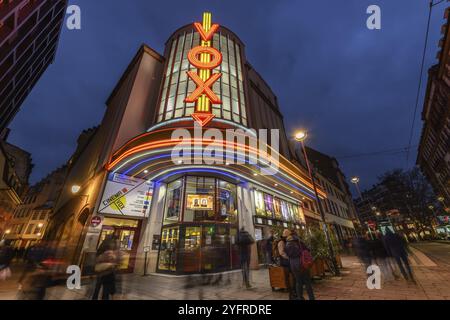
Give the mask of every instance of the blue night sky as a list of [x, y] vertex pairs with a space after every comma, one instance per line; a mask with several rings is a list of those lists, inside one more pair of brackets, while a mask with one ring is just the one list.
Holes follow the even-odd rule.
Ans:
[[[211, 10], [215, 21], [233, 30], [246, 45], [246, 57], [272, 88], [279, 100], [288, 134], [298, 128], [307, 128], [311, 136], [307, 143], [321, 151], [338, 157], [406, 147], [408, 140], [414, 107], [428, 13], [428, 0], [270, 0], [208, 0], [172, 0], [160, 1], [138, 0], [73, 0], [69, 3], [80, 5], [82, 12], [82, 31], [71, 31], [64, 27], [56, 59], [46, 72], [25, 102], [11, 126], [10, 142], [31, 152], [35, 166], [31, 182], [35, 182], [69, 159], [75, 148], [77, 137], [82, 130], [97, 125], [105, 112], [105, 101], [140, 45], [144, 43], [162, 53], [166, 39], [179, 27], [200, 19], [203, 10]], [[360, 175], [362, 188], [369, 187], [385, 170], [414, 166], [421, 125], [420, 116], [422, 105], [422, 99], [417, 114], [412, 153], [408, 165], [404, 154], [370, 156], [341, 159], [340, 164], [347, 176]], [[422, 97], [426, 85], [427, 69], [435, 63], [445, 5], [434, 6], [422, 90]], [[366, 28], [366, 8], [373, 3], [382, 8], [382, 29], [373, 31]]]

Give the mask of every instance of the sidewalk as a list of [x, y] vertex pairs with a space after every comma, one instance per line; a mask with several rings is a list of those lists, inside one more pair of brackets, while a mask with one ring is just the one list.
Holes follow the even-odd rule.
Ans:
[[[338, 278], [327, 277], [322, 280], [314, 281], [314, 289], [317, 300], [427, 300], [431, 299], [450, 300], [450, 288], [447, 284], [450, 280], [450, 271], [445, 266], [441, 266], [434, 263], [430, 267], [430, 259], [423, 254], [415, 253], [415, 257], [411, 260], [417, 283], [415, 284], [402, 280], [390, 280], [382, 276], [382, 285], [380, 290], [369, 290], [366, 285], [367, 276], [358, 260], [354, 256], [342, 257], [344, 267], [342, 271], [342, 276]], [[242, 300], [246, 299], [253, 300], [287, 300], [289, 295], [285, 292], [271, 290], [267, 269], [256, 270], [251, 273], [253, 289], [247, 290], [240, 285], [242, 280], [240, 272], [233, 272], [223, 275], [223, 281], [218, 285], [209, 285], [185, 288], [186, 277], [172, 277], [157, 275], [141, 276], [132, 274], [122, 276], [121, 287], [122, 294], [114, 299], [139, 300], [143, 299], [168, 300], [186, 300], [190, 299], [221, 300]], [[82, 300], [87, 299], [91, 296], [92, 284], [83, 285], [81, 290], [69, 290], [62, 286], [48, 290], [47, 299], [61, 300], [70, 299]], [[14, 299], [14, 292], [8, 292], [9, 298], [2, 294], [0, 289], [0, 299]]]

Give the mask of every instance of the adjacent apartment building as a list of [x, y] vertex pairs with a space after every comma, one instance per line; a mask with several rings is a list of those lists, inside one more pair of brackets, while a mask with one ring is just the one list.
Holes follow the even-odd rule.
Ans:
[[437, 56], [439, 63], [430, 68], [429, 73], [428, 82], [422, 115], [422, 119], [424, 123], [418, 151], [417, 163], [433, 187], [439, 201], [443, 202], [444, 209], [450, 214], [450, 7], [448, 7], [445, 12], [446, 23], [442, 26], [441, 31], [443, 36], [439, 43], [440, 50]]
[[27, 192], [28, 186], [28, 180], [33, 166], [30, 154], [18, 147], [6, 142], [9, 131], [5, 129], [0, 137], [0, 240], [4, 238], [11, 231], [8, 227], [15, 211], [18, 205], [22, 203], [24, 194]]
[[21, 105], [36, 83], [54, 59], [65, 14], [67, 0], [0, 0], [0, 132], [8, 126], [19, 110]]
[[26, 249], [33, 245], [44, 237], [55, 204], [61, 191], [67, 172], [67, 165], [59, 168], [37, 183], [29, 188], [23, 196], [23, 202], [15, 208], [14, 214], [8, 225], [8, 233], [4, 238], [12, 240], [12, 245], [18, 249]]

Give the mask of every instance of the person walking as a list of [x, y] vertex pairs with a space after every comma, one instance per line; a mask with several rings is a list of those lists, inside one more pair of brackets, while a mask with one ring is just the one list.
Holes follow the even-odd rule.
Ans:
[[274, 235], [273, 231], [270, 231], [269, 236], [266, 240], [265, 246], [266, 258], [266, 262], [267, 266], [274, 264], [273, 255], [273, 249]]
[[115, 235], [109, 235], [98, 248], [95, 269], [96, 274], [97, 272], [97, 277], [92, 300], [97, 300], [101, 289], [103, 288], [102, 293], [102, 300], [109, 300], [116, 292], [116, 270], [119, 263], [120, 257], [118, 242], [118, 237]]
[[295, 280], [295, 284], [296, 300], [304, 300], [303, 292], [303, 288], [305, 285], [309, 300], [315, 300], [315, 298], [311, 282], [310, 268], [312, 264], [312, 257], [308, 248], [299, 238], [293, 231], [286, 239], [286, 243], [285, 252], [289, 259], [290, 271], [293, 275]]
[[10, 244], [12, 242], [9, 240], [3, 240], [0, 244], [0, 280], [6, 280], [11, 277], [11, 272], [10, 265], [12, 260], [14, 256], [14, 251]]
[[384, 238], [384, 243], [388, 252], [393, 256], [404, 278], [413, 282], [415, 282], [410, 264], [408, 258], [408, 253], [405, 241], [397, 234], [392, 232], [388, 227], [386, 230], [386, 234]]
[[237, 243], [239, 247], [240, 253], [240, 260], [243, 278], [243, 284], [247, 289], [251, 289], [250, 278], [250, 267], [251, 249], [251, 245], [255, 242], [252, 236], [242, 227], [238, 235]]

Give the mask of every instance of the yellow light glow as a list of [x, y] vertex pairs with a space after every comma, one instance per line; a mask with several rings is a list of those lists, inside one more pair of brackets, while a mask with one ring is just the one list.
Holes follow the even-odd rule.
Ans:
[[298, 142], [304, 141], [307, 137], [307, 132], [305, 131], [300, 131], [296, 132], [295, 136], [295, 140], [300, 141]]
[[353, 177], [352, 179], [351, 177], [351, 182], [355, 184], [359, 183], [360, 179], [359, 181], [359, 177]]
[[78, 193], [80, 190], [82, 188], [78, 185], [73, 185], [71, 189], [71, 192], [74, 194]]

